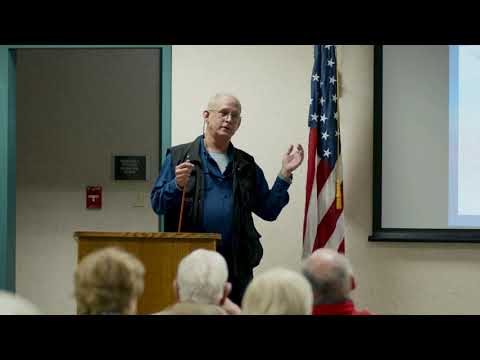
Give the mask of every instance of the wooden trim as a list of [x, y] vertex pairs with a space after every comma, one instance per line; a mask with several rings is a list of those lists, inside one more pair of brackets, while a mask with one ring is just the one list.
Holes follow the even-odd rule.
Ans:
[[113, 238], [118, 239], [130, 239], [134, 238], [139, 239], [173, 239], [171, 238], [182, 239], [205, 240], [205, 239], [221, 241], [221, 235], [214, 233], [188, 233], [166, 232], [75, 232], [74, 235], [75, 240], [78, 240], [79, 238], [86, 239], [91, 238], [97, 240], [101, 240], [103, 239], [108, 240]]

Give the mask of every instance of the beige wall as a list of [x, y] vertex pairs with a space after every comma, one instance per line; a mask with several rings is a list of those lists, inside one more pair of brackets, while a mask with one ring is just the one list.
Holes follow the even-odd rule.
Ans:
[[[480, 314], [480, 293], [476, 288], [477, 272], [476, 259], [480, 256], [479, 245], [438, 244], [399, 244], [369, 243], [367, 239], [371, 231], [372, 211], [373, 57], [373, 46], [341, 46], [339, 52], [339, 64], [342, 77], [342, 94], [340, 105], [344, 171], [346, 230], [347, 237], [346, 250], [356, 270], [358, 287], [353, 296], [360, 306], [366, 306], [378, 314]], [[267, 180], [271, 186], [280, 166], [280, 158], [288, 143], [298, 142], [307, 146], [306, 120], [310, 94], [309, 82], [313, 61], [312, 46], [173, 46], [173, 126], [172, 142], [177, 143], [188, 141], [201, 132], [202, 122], [200, 115], [209, 95], [219, 91], [227, 91], [236, 94], [243, 103], [244, 121], [234, 139], [235, 145], [251, 153], [265, 172]], [[275, 223], [269, 223], [256, 218], [256, 224], [263, 237], [265, 256], [257, 271], [263, 271], [274, 266], [286, 266], [298, 270], [301, 251], [301, 232], [303, 215], [306, 168], [304, 164], [295, 174], [293, 184], [290, 189], [291, 200]]]

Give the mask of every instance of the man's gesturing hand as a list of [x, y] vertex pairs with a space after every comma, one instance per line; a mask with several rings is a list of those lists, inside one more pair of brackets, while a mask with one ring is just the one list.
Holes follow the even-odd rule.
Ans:
[[291, 176], [292, 172], [300, 166], [303, 161], [304, 155], [303, 147], [299, 144], [297, 144], [294, 150], [294, 145], [290, 145], [287, 151], [284, 155], [282, 161], [282, 167], [281, 171], [281, 175], [287, 178]]

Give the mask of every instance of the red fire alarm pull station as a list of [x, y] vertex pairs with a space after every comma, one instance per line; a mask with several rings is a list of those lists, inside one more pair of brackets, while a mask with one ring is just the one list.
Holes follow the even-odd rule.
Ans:
[[100, 186], [87, 186], [86, 193], [86, 208], [89, 209], [101, 209], [102, 203], [102, 187]]

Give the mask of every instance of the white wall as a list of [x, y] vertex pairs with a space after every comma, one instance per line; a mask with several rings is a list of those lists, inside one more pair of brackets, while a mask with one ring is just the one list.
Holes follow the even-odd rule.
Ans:
[[[133, 207], [138, 193], [148, 194], [158, 171], [159, 95], [159, 50], [51, 50], [19, 50], [17, 54], [17, 207], [16, 284], [17, 292], [30, 299], [47, 314], [71, 314], [75, 312], [73, 293], [73, 273], [77, 260], [77, 245], [73, 238], [74, 231], [158, 231], [158, 221], [147, 200], [144, 207]], [[150, 155], [151, 182], [113, 182], [111, 172], [111, 154]], [[85, 186], [103, 185], [103, 210], [85, 210]]]

